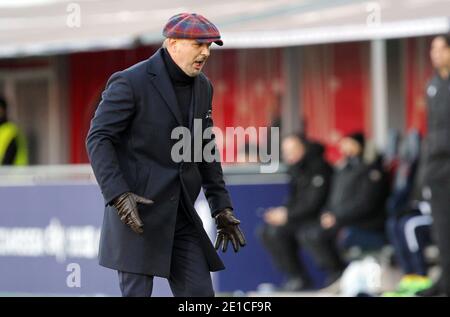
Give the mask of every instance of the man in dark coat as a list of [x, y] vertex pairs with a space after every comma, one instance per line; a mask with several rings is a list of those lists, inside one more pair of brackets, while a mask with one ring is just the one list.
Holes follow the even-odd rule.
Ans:
[[311, 285], [309, 278], [298, 255], [301, 246], [296, 237], [303, 227], [318, 219], [321, 210], [326, 201], [330, 185], [332, 170], [331, 166], [326, 162], [323, 156], [324, 149], [322, 145], [310, 142], [298, 135], [290, 135], [283, 140], [282, 147], [283, 158], [289, 166], [288, 173], [290, 177], [290, 193], [284, 206], [269, 209], [264, 216], [265, 223], [259, 233], [264, 245], [271, 255], [273, 260], [279, 269], [289, 277], [282, 289], [286, 291], [297, 291], [307, 288]]
[[[213, 24], [201, 15], [184, 13], [171, 17], [162, 32], [166, 38], [163, 47], [147, 60], [112, 75], [108, 82], [91, 124], [87, 139], [87, 148], [92, 167], [102, 192], [106, 205], [100, 241], [99, 258], [100, 265], [117, 270], [119, 274], [120, 287], [123, 296], [151, 296], [154, 276], [167, 278], [174, 296], [215, 296], [209, 272], [225, 269], [205, 231], [201, 220], [193, 207], [202, 186], [217, 226], [216, 250], [222, 245], [222, 251], [226, 251], [229, 241], [236, 251], [246, 243], [233, 212], [232, 204], [224, 183], [221, 166], [218, 160], [206, 160], [203, 155], [204, 148], [214, 142], [214, 136], [204, 139], [204, 131], [212, 125], [211, 113], [212, 85], [201, 70], [210, 54], [210, 43], [223, 44], [219, 32]], [[176, 159], [172, 150], [180, 142], [188, 145], [182, 150], [190, 152], [195, 159]], [[173, 134], [181, 128], [193, 134], [178, 141]], [[194, 146], [200, 139], [200, 146]]]

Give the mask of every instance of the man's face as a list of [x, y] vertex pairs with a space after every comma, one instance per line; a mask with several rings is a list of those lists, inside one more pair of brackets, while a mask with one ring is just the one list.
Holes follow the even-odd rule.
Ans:
[[359, 143], [353, 139], [351, 138], [344, 138], [340, 141], [339, 146], [340, 152], [346, 157], [352, 157], [357, 156], [361, 153], [362, 149]]
[[450, 49], [447, 45], [445, 40], [443, 37], [439, 36], [439, 37], [434, 38], [431, 45], [430, 56], [432, 64], [434, 68], [439, 69], [446, 67], [450, 67]]
[[304, 156], [305, 152], [305, 148], [303, 144], [298, 138], [292, 137], [288, 137], [283, 141], [282, 146], [282, 148], [283, 158], [287, 165], [293, 165], [299, 162]]
[[167, 47], [170, 54], [172, 58], [175, 62], [188, 76], [193, 77], [199, 75], [208, 58], [210, 54], [210, 47], [211, 43], [200, 43], [193, 39], [169, 39]]

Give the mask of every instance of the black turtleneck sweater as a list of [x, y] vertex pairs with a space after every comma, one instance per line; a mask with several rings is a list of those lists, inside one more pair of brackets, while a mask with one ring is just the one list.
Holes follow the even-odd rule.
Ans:
[[177, 101], [182, 114], [183, 122], [183, 126], [189, 127], [189, 116], [191, 109], [191, 104], [193, 84], [195, 78], [189, 76], [175, 63], [166, 49], [163, 49], [162, 52], [163, 59], [174, 89]]

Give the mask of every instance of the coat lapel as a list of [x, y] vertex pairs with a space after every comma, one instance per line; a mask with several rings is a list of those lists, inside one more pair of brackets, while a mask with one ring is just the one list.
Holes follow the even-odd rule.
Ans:
[[164, 62], [161, 55], [161, 48], [149, 59], [148, 66], [148, 73], [152, 76], [150, 81], [160, 94], [165, 101], [170, 110], [176, 119], [179, 125], [183, 125], [182, 120], [182, 114], [177, 102], [175, 93], [170, 79], [167, 71], [165, 67]]

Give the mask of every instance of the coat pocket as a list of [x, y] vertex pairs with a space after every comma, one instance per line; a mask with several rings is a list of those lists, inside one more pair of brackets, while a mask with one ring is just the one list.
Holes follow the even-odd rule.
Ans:
[[150, 198], [145, 196], [149, 193], [149, 192], [151, 184], [150, 183], [151, 176], [152, 170], [151, 166], [142, 165], [137, 163], [136, 168], [136, 175], [137, 175], [135, 184], [134, 188], [134, 192], [138, 195], [148, 198]]

